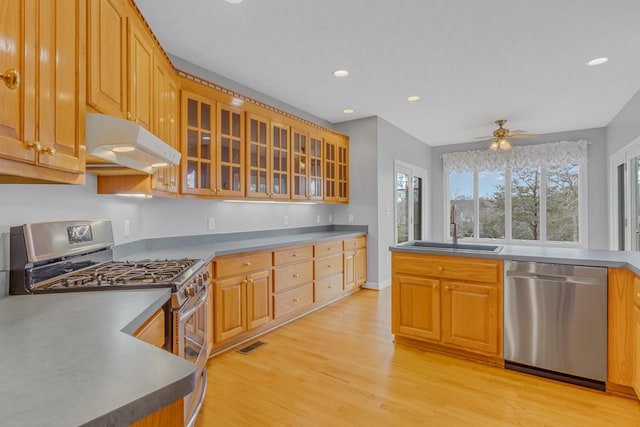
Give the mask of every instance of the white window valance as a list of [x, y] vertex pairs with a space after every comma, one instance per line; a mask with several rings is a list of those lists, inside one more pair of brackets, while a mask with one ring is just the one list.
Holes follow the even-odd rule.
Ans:
[[515, 146], [507, 151], [493, 151], [489, 149], [448, 153], [443, 154], [443, 164], [445, 172], [472, 172], [502, 170], [508, 168], [559, 166], [567, 163], [584, 164], [587, 160], [587, 148], [588, 142], [584, 140], [568, 141], [522, 146]]

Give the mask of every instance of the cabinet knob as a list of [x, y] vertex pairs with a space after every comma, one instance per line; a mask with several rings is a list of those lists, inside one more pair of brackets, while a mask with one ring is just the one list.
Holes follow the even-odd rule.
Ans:
[[34, 141], [36, 142], [29, 143], [27, 144], [27, 148], [31, 148], [34, 149], [35, 152], [41, 152], [42, 150], [42, 146], [40, 142], [38, 141]]
[[445, 286], [444, 289], [446, 291], [450, 290], [449, 289], [449, 286]]
[[9, 69], [0, 74], [0, 79], [2, 79], [7, 87], [12, 90], [16, 89], [20, 83], [20, 75], [18, 71], [14, 69]]
[[298, 278], [300, 275], [298, 273], [294, 273], [293, 276], [294, 278]]
[[244, 261], [244, 266], [248, 266], [247, 267], [251, 266], [251, 262], [247, 262], [249, 261], [245, 262]]
[[438, 269], [439, 272], [443, 272], [444, 270], [445, 269], [441, 266], [439, 266]]
[[333, 265], [330, 264], [326, 267], [329, 268], [333, 268]]
[[292, 255], [293, 257], [297, 257], [300, 255], [297, 253], [293, 253]]
[[45, 153], [51, 156], [53, 156], [56, 154], [57, 150], [52, 146], [48, 146], [48, 147], [42, 149], [41, 152]]
[[294, 298], [292, 301], [294, 302], [292, 303], [298, 303], [299, 301], [299, 299], [298, 298]]
[[637, 299], [640, 299], [640, 293], [637, 293], [636, 296]]
[[247, 278], [246, 280], [245, 278], [242, 282], [242, 284], [246, 285], [248, 282]]

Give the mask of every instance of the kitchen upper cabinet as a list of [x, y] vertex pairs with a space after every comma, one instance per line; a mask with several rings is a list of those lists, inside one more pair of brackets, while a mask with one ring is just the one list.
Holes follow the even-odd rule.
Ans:
[[102, 113], [122, 118], [127, 118], [128, 106], [128, 76], [127, 63], [128, 59], [127, 24], [128, 5], [126, 0], [89, 0], [88, 5], [88, 56], [87, 67], [88, 77], [87, 104], [96, 111]]
[[501, 314], [502, 264], [500, 260], [477, 259], [473, 258], [402, 253], [394, 252], [392, 256], [392, 330], [397, 339], [407, 338], [423, 342], [425, 346], [458, 354], [462, 352], [464, 356], [501, 364]]
[[291, 130], [291, 183], [291, 198], [305, 200], [309, 198], [309, 137], [308, 133], [292, 127]]
[[348, 169], [349, 160], [348, 147], [348, 142], [345, 140], [339, 139], [336, 144], [336, 152], [337, 156], [336, 165], [337, 175], [335, 183], [336, 188], [335, 191], [335, 200], [340, 203], [347, 203], [349, 197], [348, 190], [349, 192]]
[[[178, 132], [178, 119], [179, 109], [178, 92], [179, 92], [177, 80], [172, 68], [163, 61], [157, 59], [154, 63], [154, 75], [153, 79], [154, 85], [154, 108], [152, 132], [165, 142], [176, 150], [180, 151]], [[178, 193], [179, 171], [179, 166], [168, 166], [158, 168], [153, 177], [151, 186], [152, 190], [173, 194]], [[158, 53], [155, 58], [159, 58]]]
[[246, 196], [252, 198], [268, 198], [270, 193], [271, 183], [271, 172], [270, 152], [271, 148], [270, 139], [270, 130], [269, 120], [260, 116], [251, 113], [247, 113], [247, 118], [246, 159], [245, 164], [247, 176], [246, 177], [247, 185]]
[[244, 113], [239, 109], [218, 103], [217, 106], [217, 160], [216, 167], [218, 184], [216, 193], [218, 196], [231, 197], [241, 197], [245, 195], [244, 184], [245, 180], [244, 173]]
[[337, 201], [337, 145], [333, 140], [325, 139], [324, 146], [324, 181], [325, 185], [324, 200], [329, 202], [333, 202]]
[[216, 148], [214, 143], [216, 134], [214, 128], [216, 113], [216, 106], [214, 102], [204, 97], [182, 90], [182, 121], [183, 125], [182, 144], [182, 157], [181, 161], [182, 173], [182, 182], [181, 189], [182, 193], [199, 195], [212, 196], [216, 194], [216, 183], [215, 158]]
[[0, 83], [0, 165], [3, 174], [51, 182], [84, 183], [84, 143], [85, 92], [84, 51], [85, 41], [86, 3], [79, 0], [52, 2], [29, 0], [20, 2], [3, 1], [0, 5], [0, 70], [5, 84]]
[[269, 196], [274, 199], [289, 199], [291, 194], [289, 186], [290, 168], [289, 162], [290, 156], [289, 129], [287, 126], [271, 122], [272, 135], [271, 158], [272, 159], [271, 168], [271, 190]]

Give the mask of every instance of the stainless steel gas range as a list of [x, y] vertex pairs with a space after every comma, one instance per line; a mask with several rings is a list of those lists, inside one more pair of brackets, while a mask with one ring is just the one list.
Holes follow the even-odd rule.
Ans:
[[195, 364], [198, 378], [195, 391], [185, 398], [185, 426], [193, 425], [204, 398], [206, 388], [207, 332], [208, 323], [206, 305], [210, 284], [210, 266], [200, 259], [113, 261], [113, 234], [110, 220], [93, 221], [65, 221], [27, 224], [10, 228], [10, 294], [32, 294], [163, 288], [171, 288], [171, 298], [165, 306], [165, 349]]

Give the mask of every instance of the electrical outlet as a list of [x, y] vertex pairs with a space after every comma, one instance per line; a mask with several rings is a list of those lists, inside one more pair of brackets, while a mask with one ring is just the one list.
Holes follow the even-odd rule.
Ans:
[[124, 237], [129, 237], [130, 235], [130, 221], [128, 220], [124, 220], [124, 224], [123, 231]]
[[354, 221], [354, 216], [353, 214], [349, 214], [348, 217], [348, 221], [349, 223], [353, 223]]
[[208, 229], [211, 230], [215, 230], [216, 226], [215, 217], [209, 217], [208, 220]]
[[316, 223], [319, 223], [317, 224], [321, 223], [321, 217], [322, 216], [318, 215], [316, 217]]
[[290, 225], [289, 224], [289, 218], [286, 214], [283, 218], [283, 224], [286, 226]]

